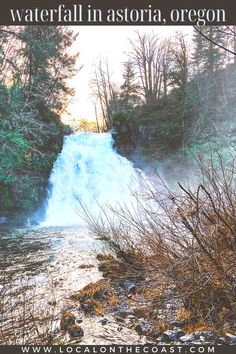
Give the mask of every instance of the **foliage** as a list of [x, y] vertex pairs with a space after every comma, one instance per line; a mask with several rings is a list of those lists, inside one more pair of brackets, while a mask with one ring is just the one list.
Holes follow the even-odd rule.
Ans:
[[[107, 246], [110, 251], [121, 264], [116, 270], [123, 277], [127, 277], [148, 279], [156, 291], [155, 297], [151, 295], [153, 316], [155, 308], [168, 299], [178, 300], [189, 314], [189, 321], [193, 323], [200, 320], [216, 329], [222, 329], [226, 321], [234, 323], [236, 314], [235, 289], [235, 232], [236, 228], [235, 215], [236, 196], [235, 191], [235, 178], [236, 174], [235, 159], [231, 158], [225, 166], [222, 155], [218, 155], [218, 167], [212, 159], [205, 165], [198, 159], [198, 183], [191, 187], [179, 185], [179, 190], [175, 192], [171, 190], [162, 182], [162, 188], [143, 182], [142, 194], [136, 196], [138, 209], [131, 211], [128, 207], [110, 208], [114, 215], [101, 220], [95, 220], [89, 211], [84, 208], [87, 221], [91, 229]], [[158, 294], [160, 285], [169, 291], [161, 296], [162, 291]], [[160, 313], [156, 312], [157, 319]]]
[[[128, 54], [128, 61], [124, 65], [124, 72], [123, 83], [117, 93], [118, 99], [116, 111], [112, 111], [111, 120], [114, 135], [118, 148], [125, 148], [129, 150], [140, 149], [145, 153], [160, 159], [179, 154], [190, 156], [200, 151], [208, 153], [207, 144], [214, 146], [216, 140], [220, 141], [217, 148], [230, 150], [235, 136], [235, 118], [236, 110], [235, 99], [236, 89], [235, 85], [236, 75], [236, 68], [234, 58], [228, 55], [220, 46], [225, 46], [228, 38], [220, 27], [214, 26], [206, 26], [201, 29], [202, 34], [195, 30], [192, 42], [192, 52], [186, 36], [179, 32], [172, 38], [161, 41], [155, 34], [143, 34], [137, 33], [136, 39], [130, 42], [131, 48]], [[130, 100], [134, 94], [135, 101]]]
[[21, 53], [23, 58], [27, 63], [26, 71], [24, 73], [29, 97], [35, 104], [40, 106], [44, 102], [51, 107], [57, 110], [61, 110], [68, 98], [73, 92], [68, 85], [66, 81], [67, 79], [72, 77], [76, 72], [75, 66], [77, 55], [72, 56], [68, 54], [67, 50], [72, 44], [77, 37], [73, 32], [65, 27], [57, 26], [27, 26], [23, 32], [22, 36], [26, 44]]
[[[99, 132], [98, 130], [98, 126], [97, 126], [96, 122], [91, 121], [91, 122], [85, 119], [81, 119], [83, 118], [79, 119], [77, 123], [79, 127], [79, 129], [80, 131]], [[101, 128], [100, 126], [99, 128]]]
[[[213, 42], [217, 43], [224, 47], [227, 41], [227, 36], [216, 27], [212, 26], [206, 26], [201, 28], [201, 32], [195, 31], [194, 35], [194, 39], [195, 49], [193, 57], [193, 61], [198, 73], [202, 73], [207, 74], [212, 73], [216, 70], [222, 67], [224, 59], [225, 53], [223, 49], [218, 46], [214, 45]], [[204, 36], [201, 34], [203, 32]]]
[[71, 55], [68, 50], [72, 44], [76, 39], [77, 35], [68, 28], [61, 26], [19, 26], [21, 27], [0, 26], [0, 40], [2, 47], [2, 62], [0, 62], [1, 70], [0, 80], [9, 86], [21, 89], [29, 109], [37, 108], [44, 106], [59, 111], [64, 107], [68, 99], [68, 96], [73, 94], [73, 90], [68, 85], [68, 80], [77, 72], [76, 63], [79, 54]]
[[235, 138], [235, 118], [236, 110], [235, 99], [236, 89], [234, 85], [236, 78], [236, 68], [234, 64], [230, 64], [229, 66], [206, 77], [198, 76], [189, 81], [183, 91], [182, 87], [176, 87], [171, 90], [168, 95], [161, 97], [155, 105], [149, 106], [144, 104], [127, 109], [123, 109], [112, 116], [112, 124], [115, 134], [114, 134], [118, 147], [125, 146], [130, 139], [129, 147], [133, 149], [140, 146], [145, 152], [150, 154], [154, 151], [158, 151], [158, 157], [163, 158], [171, 154], [180, 152], [189, 156], [201, 151], [209, 152], [206, 146], [211, 144], [213, 148], [217, 140], [217, 149], [231, 149]]
[[131, 61], [127, 61], [124, 65], [123, 77], [124, 83], [121, 85], [120, 90], [119, 98], [122, 109], [128, 109], [133, 107], [133, 106], [138, 104], [140, 100], [139, 96], [139, 92], [140, 90], [139, 86], [136, 82], [136, 74], [133, 65]]
[[[0, 130], [0, 142], [1, 146], [0, 157], [1, 162], [0, 169], [0, 211], [6, 212], [10, 211], [14, 213], [21, 211], [33, 210], [38, 204], [43, 194], [44, 189], [47, 184], [47, 177], [50, 170], [59, 150], [62, 142], [62, 131], [57, 127], [45, 134], [45, 130], [43, 125], [38, 126], [34, 118], [32, 116], [30, 123], [34, 123], [36, 127], [31, 127], [22, 132], [21, 125], [16, 131], [8, 130]], [[44, 144], [42, 153], [42, 148], [36, 140], [35, 142], [33, 131], [36, 131], [40, 142]], [[50, 140], [50, 145], [46, 147], [46, 139]], [[28, 193], [29, 186], [31, 186], [31, 192]], [[56, 130], [57, 136], [53, 136]]]
[[68, 49], [76, 38], [72, 31], [64, 27], [56, 26], [0, 26], [0, 67], [1, 71], [0, 82], [0, 212], [14, 214], [25, 211], [32, 211], [36, 209], [45, 193], [49, 173], [63, 142], [63, 136], [66, 132], [57, 113], [66, 105], [69, 95], [74, 94], [67, 82], [76, 72], [76, 63], [77, 55], [70, 55]]

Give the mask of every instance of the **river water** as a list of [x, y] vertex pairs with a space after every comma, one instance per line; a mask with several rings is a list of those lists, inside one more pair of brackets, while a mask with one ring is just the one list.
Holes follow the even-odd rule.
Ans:
[[34, 339], [42, 337], [42, 342], [46, 332], [53, 332], [59, 323], [60, 312], [66, 301], [72, 293], [79, 290], [89, 283], [98, 280], [101, 276], [97, 268], [96, 254], [103, 248], [88, 232], [85, 227], [45, 227], [36, 229], [16, 230], [7, 233], [0, 239], [0, 285], [1, 321], [0, 328], [1, 332], [0, 339], [0, 344], [21, 344], [30, 340], [34, 343]]
[[0, 344], [10, 344], [35, 343], [35, 337], [40, 342], [44, 341], [45, 327], [47, 333], [54, 331], [58, 325], [59, 315], [65, 301], [73, 292], [83, 288], [86, 284], [98, 280], [101, 276], [97, 268], [96, 254], [101, 251], [103, 246], [89, 233], [81, 208], [81, 204], [93, 218], [99, 219], [105, 212], [110, 213], [110, 206], [117, 209], [123, 205], [133, 205], [135, 201], [134, 192], [138, 191], [140, 174], [127, 159], [118, 155], [113, 146], [113, 141], [110, 133], [102, 134], [81, 133], [65, 137], [63, 148], [54, 165], [49, 181], [48, 198], [45, 202], [45, 210], [44, 217], [39, 226], [25, 229], [3, 232], [0, 241], [0, 299], [1, 307]]

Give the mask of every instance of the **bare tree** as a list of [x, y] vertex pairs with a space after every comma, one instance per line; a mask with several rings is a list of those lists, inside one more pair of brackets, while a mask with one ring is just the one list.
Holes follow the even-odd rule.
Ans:
[[173, 59], [171, 55], [171, 42], [169, 38], [165, 38], [160, 45], [160, 54], [159, 52], [160, 58], [160, 65], [159, 69], [160, 75], [159, 80], [158, 99], [162, 94], [166, 96], [168, 92], [168, 87], [170, 83], [170, 74], [172, 66], [172, 63]]
[[161, 53], [162, 49], [159, 43], [158, 38], [155, 34], [151, 33], [151, 34], [146, 33], [141, 35], [138, 31], [136, 40], [130, 40], [131, 48], [132, 48], [128, 55], [130, 59], [134, 65], [138, 72], [144, 97], [147, 104], [152, 104], [156, 102], [161, 83]]
[[97, 65], [94, 65], [94, 69], [93, 76], [91, 82], [91, 87], [94, 95], [100, 106], [104, 124], [108, 130], [111, 126], [111, 116], [114, 111], [118, 110], [118, 105], [116, 92], [112, 83], [111, 78], [111, 74], [108, 61], [107, 59], [102, 59], [100, 58]]
[[96, 103], [94, 103], [94, 107], [96, 122], [97, 128], [97, 132], [100, 133], [99, 119], [98, 116], [97, 107]]

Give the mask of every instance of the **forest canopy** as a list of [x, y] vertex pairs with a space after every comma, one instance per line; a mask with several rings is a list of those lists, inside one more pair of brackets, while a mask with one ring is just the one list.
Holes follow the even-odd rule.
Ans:
[[122, 148], [127, 145], [128, 150], [143, 149], [161, 158], [167, 155], [180, 152], [189, 154], [208, 149], [210, 144], [213, 148], [225, 146], [232, 147], [235, 141], [235, 116], [236, 108], [235, 104], [236, 54], [236, 35], [235, 26], [205, 26], [195, 28], [192, 39], [180, 32], [169, 38], [160, 37], [157, 33], [137, 31], [135, 37], [129, 41], [129, 49], [126, 53], [126, 59], [123, 65], [123, 82], [118, 86], [117, 82], [114, 82], [108, 58], [98, 60], [94, 67], [94, 72], [91, 83], [97, 104], [100, 108], [104, 124], [108, 129], [113, 128], [115, 138], [118, 146]]

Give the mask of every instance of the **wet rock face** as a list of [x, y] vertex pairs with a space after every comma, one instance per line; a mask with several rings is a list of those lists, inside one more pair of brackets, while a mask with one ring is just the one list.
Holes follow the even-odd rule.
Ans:
[[137, 322], [139, 322], [135, 327], [135, 329], [140, 335], [145, 334], [150, 330], [150, 326], [147, 320], [141, 319]]

